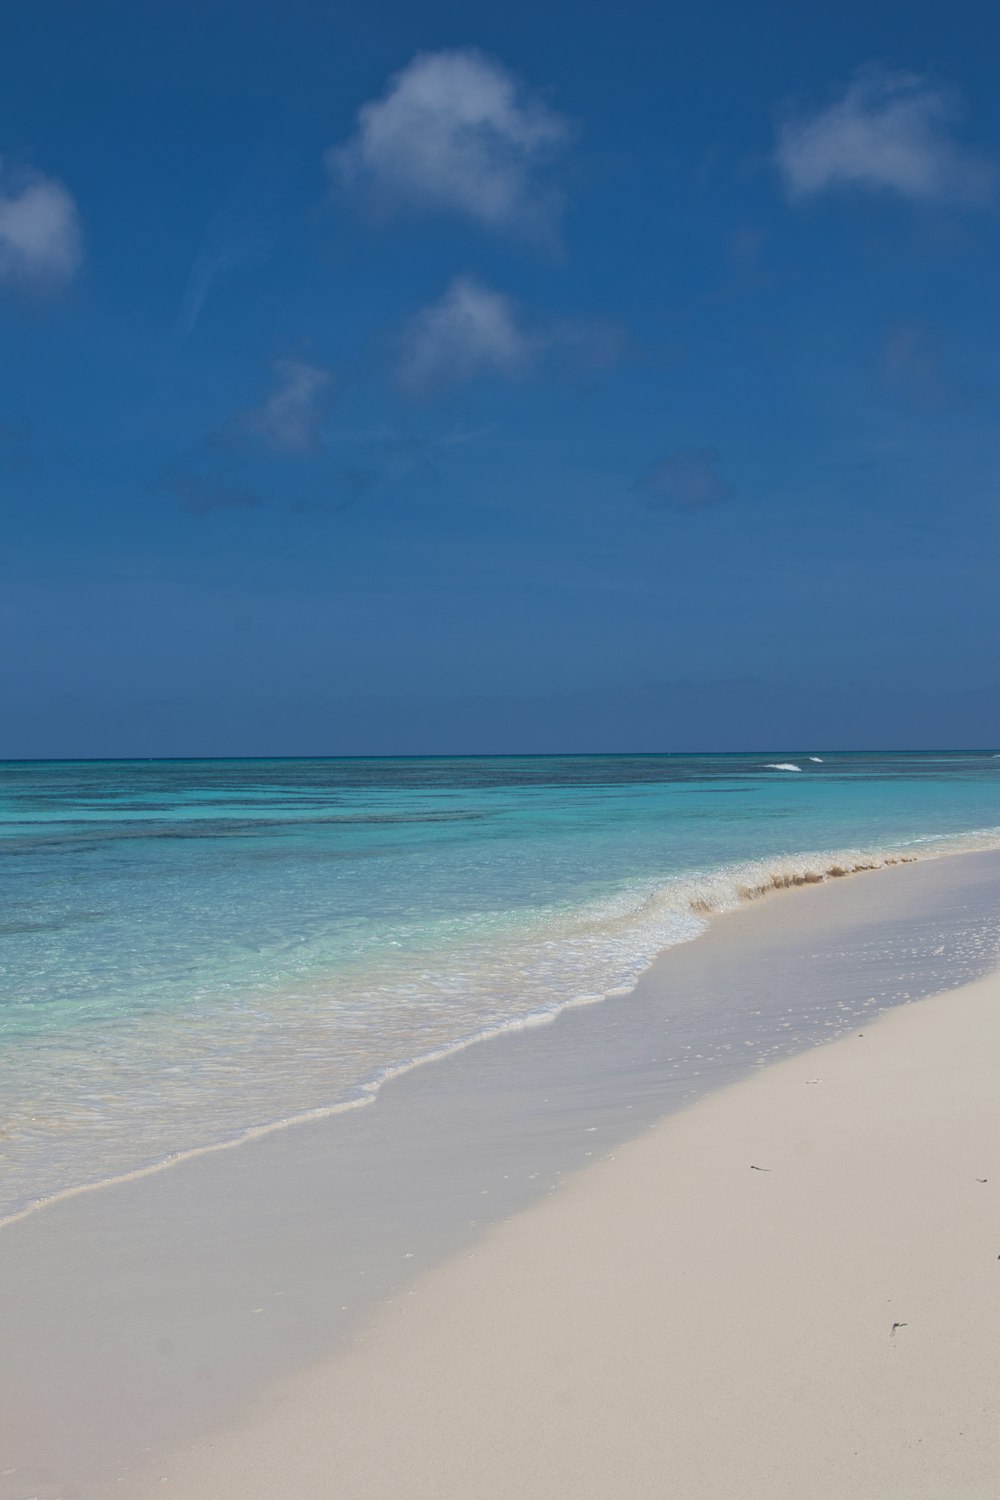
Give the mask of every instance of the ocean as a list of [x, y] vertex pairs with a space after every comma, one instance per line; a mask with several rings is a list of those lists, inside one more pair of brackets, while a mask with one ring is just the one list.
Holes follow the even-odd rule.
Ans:
[[0, 1220], [41, 1201], [250, 1136], [292, 1120], [369, 1103], [385, 1078], [507, 1029], [543, 1024], [571, 1005], [620, 1002], [659, 951], [698, 936], [712, 915], [770, 888], [897, 860], [1000, 847], [1000, 757], [994, 753], [836, 754], [817, 751], [768, 754], [0, 763]]

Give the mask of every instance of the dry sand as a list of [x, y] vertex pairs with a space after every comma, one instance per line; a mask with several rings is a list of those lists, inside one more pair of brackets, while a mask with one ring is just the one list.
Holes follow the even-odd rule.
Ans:
[[996, 1500], [1000, 1482], [1000, 977], [893, 1011], [858, 1034], [764, 1069], [750, 1080], [707, 1098], [571, 1180], [551, 1198], [492, 1231], [475, 1251], [443, 1265], [381, 1311], [348, 1353], [282, 1386], [240, 1427], [174, 1455], [148, 1493], [192, 1500], [363, 1499], [502, 1500], [644, 1497], [891, 1500]]

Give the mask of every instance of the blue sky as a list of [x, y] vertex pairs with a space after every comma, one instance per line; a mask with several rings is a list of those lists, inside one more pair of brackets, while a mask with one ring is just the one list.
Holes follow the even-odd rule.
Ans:
[[0, 755], [321, 754], [993, 745], [999, 740], [997, 547], [1000, 444], [996, 282], [1000, 260], [1000, 100], [994, 80], [1000, 21], [987, 3], [884, 3], [491, 6], [285, 3], [34, 3], [6, 17], [0, 120], [0, 619]]

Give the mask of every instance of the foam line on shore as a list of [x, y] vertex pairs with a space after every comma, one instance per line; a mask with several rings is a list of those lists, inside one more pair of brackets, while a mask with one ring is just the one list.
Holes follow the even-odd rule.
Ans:
[[895, 849], [877, 852], [854, 849], [791, 855], [737, 864], [701, 877], [683, 878], [652, 893], [646, 906], [660, 905], [694, 920], [688, 929], [648, 957], [629, 984], [611, 987], [600, 993], [578, 994], [541, 1009], [501, 1020], [419, 1055], [382, 1067], [370, 1078], [359, 1083], [353, 1096], [250, 1126], [229, 1137], [190, 1147], [116, 1174], [72, 1185], [19, 1207], [0, 1219], [1, 1230], [46, 1209], [80, 1196], [138, 1180], [203, 1157], [236, 1148], [297, 1125], [329, 1119], [374, 1103], [384, 1084], [407, 1073], [503, 1035], [552, 1024], [565, 1011], [629, 995], [638, 978], [666, 948], [694, 939], [707, 929], [709, 920], [741, 905], [775, 893], [821, 884], [830, 880], [935, 858], [1000, 849], [1000, 829], [988, 829], [962, 835], [927, 836]]

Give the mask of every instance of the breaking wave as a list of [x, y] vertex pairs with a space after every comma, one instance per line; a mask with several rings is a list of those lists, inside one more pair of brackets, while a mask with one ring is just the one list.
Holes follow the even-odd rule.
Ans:
[[[504, 1033], [550, 1024], [565, 1010], [626, 996], [658, 954], [705, 931], [711, 918], [769, 894], [943, 855], [1000, 848], [1000, 828], [965, 835], [927, 836], [888, 850], [841, 849], [746, 861], [645, 886], [635, 885], [576, 908], [540, 910], [486, 940], [452, 941], [438, 953], [400, 955], [369, 973], [363, 1010], [370, 1022], [361, 1043], [348, 1053], [342, 1044], [346, 1018], [336, 975], [320, 990], [283, 997], [269, 1015], [239, 1007], [220, 1007], [198, 1019], [167, 1017], [120, 1032], [117, 1058], [102, 1050], [102, 1139], [82, 1133], [80, 1147], [53, 1157], [53, 1179], [11, 1184], [12, 1195], [0, 1209], [0, 1226], [64, 1198], [165, 1169], [186, 1159], [233, 1147], [300, 1122], [333, 1116], [372, 1103], [387, 1080]], [[68, 1128], [62, 1116], [53, 1119], [53, 1140]], [[75, 1090], [88, 1083], [76, 1058]], [[39, 1111], [31, 1126], [37, 1136], [47, 1124]], [[346, 989], [356, 992], [363, 976], [353, 973]]]

